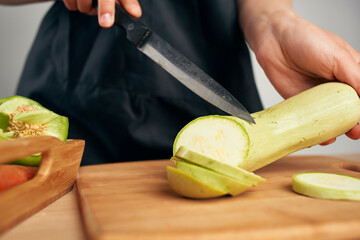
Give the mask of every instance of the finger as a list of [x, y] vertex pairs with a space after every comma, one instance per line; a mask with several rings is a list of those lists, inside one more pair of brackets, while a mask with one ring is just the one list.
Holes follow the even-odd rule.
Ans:
[[88, 13], [87, 12], [88, 15], [95, 16], [97, 15], [97, 10], [98, 9], [94, 8]]
[[332, 70], [336, 79], [342, 82], [344, 82], [348, 84], [354, 88], [357, 92], [359, 96], [360, 94], [360, 65], [347, 50], [342, 51], [342, 52], [335, 56], [335, 58]]
[[355, 140], [356, 140], [360, 139], [360, 126], [358, 123], [356, 126], [352, 128], [349, 132], [346, 133], [346, 137], [347, 136], [352, 139]]
[[138, 0], [119, 0], [121, 6], [131, 15], [136, 18], [137, 18], [141, 17], [142, 13], [142, 11], [139, 3]]
[[325, 146], [333, 143], [336, 141], [336, 138], [332, 138], [334, 139], [331, 139], [327, 141], [320, 144], [321, 146]]
[[114, 23], [115, 4], [115, 0], [99, 0], [98, 3], [98, 20], [101, 27], [107, 28], [111, 27]]
[[94, 9], [92, 2], [92, 0], [77, 0], [77, 7], [79, 11], [83, 13], [88, 14], [92, 13]]
[[76, 0], [63, 0], [64, 3], [67, 9], [71, 11], [75, 11], [78, 10]]

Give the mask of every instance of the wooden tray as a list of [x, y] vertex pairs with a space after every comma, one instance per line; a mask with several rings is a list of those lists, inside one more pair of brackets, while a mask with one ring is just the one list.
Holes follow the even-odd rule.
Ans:
[[38, 170], [34, 178], [22, 184], [7, 190], [0, 193], [0, 234], [38, 211], [56, 200], [71, 190], [76, 178], [82, 157], [85, 143], [83, 140], [69, 140], [65, 143], [54, 137], [45, 136], [39, 137], [31, 137], [20, 139], [0, 142], [0, 164], [13, 161], [17, 159], [41, 152], [42, 154], [42, 160]]
[[346, 174], [360, 178], [360, 162], [347, 161], [342, 159], [323, 156], [293, 156], [284, 158], [256, 172], [266, 178], [266, 182], [236, 197], [225, 197], [209, 200], [193, 200], [184, 198], [177, 195], [170, 189], [167, 181], [165, 166], [171, 163], [167, 160], [151, 161], [85, 166], [80, 168], [76, 183], [82, 214], [89, 239], [268, 239], [360, 239], [360, 201], [325, 200], [312, 198], [296, 194], [291, 189], [292, 175], [299, 172], [316, 171]]

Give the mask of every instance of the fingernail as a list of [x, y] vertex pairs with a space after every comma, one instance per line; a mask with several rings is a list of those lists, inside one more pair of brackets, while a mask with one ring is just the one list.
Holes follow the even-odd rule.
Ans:
[[108, 27], [112, 26], [113, 23], [112, 18], [110, 14], [111, 13], [104, 13], [106, 14], [102, 14], [100, 20], [100, 25], [104, 27]]

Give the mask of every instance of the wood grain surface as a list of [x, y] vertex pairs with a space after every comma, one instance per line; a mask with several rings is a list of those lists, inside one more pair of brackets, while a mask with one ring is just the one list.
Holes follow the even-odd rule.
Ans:
[[76, 182], [81, 211], [87, 234], [90, 239], [360, 239], [360, 201], [325, 200], [312, 198], [296, 194], [291, 189], [292, 175], [299, 172], [316, 171], [346, 174], [360, 178], [360, 163], [341, 159], [323, 156], [288, 156], [255, 172], [268, 180], [236, 197], [227, 196], [208, 200], [194, 200], [181, 197], [175, 194], [169, 187], [166, 176], [165, 166], [171, 163], [167, 160], [149, 161], [99, 165], [81, 167]]
[[76, 188], [74, 187], [71, 191], [59, 199], [10, 229], [0, 236], [0, 240], [86, 240], [85, 231], [83, 231], [82, 223], [76, 195]]
[[42, 152], [42, 159], [39, 168], [34, 178], [24, 183], [7, 190], [0, 193], [0, 234], [4, 232], [38, 211], [56, 200], [71, 190], [75, 181], [83, 154], [84, 144], [84, 140], [69, 140], [65, 143], [54, 137], [45, 136], [39, 137], [31, 137], [14, 140], [5, 141], [0, 143], [0, 163], [4, 163], [10, 161], [33, 154]]

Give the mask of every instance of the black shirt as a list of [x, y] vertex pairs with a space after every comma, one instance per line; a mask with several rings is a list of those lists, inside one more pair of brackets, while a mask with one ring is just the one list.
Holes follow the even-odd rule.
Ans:
[[[185, 125], [196, 117], [213, 114], [226, 114], [200, 98], [185, 87], [134, 47], [126, 38], [123, 30], [115, 26], [109, 29], [99, 28], [97, 17], [68, 11], [61, 1], [57, 1], [45, 16], [27, 60], [18, 88], [17, 94], [31, 98], [39, 102], [51, 110], [68, 117], [70, 122], [69, 138], [86, 140], [86, 145], [82, 165], [89, 164], [169, 158], [172, 154], [172, 144], [176, 135]], [[238, 23], [236, 0], [145, 0], [140, 2], [143, 10], [142, 21], [227, 89], [252, 113], [262, 108], [258, 93], [254, 81], [248, 50]]]

